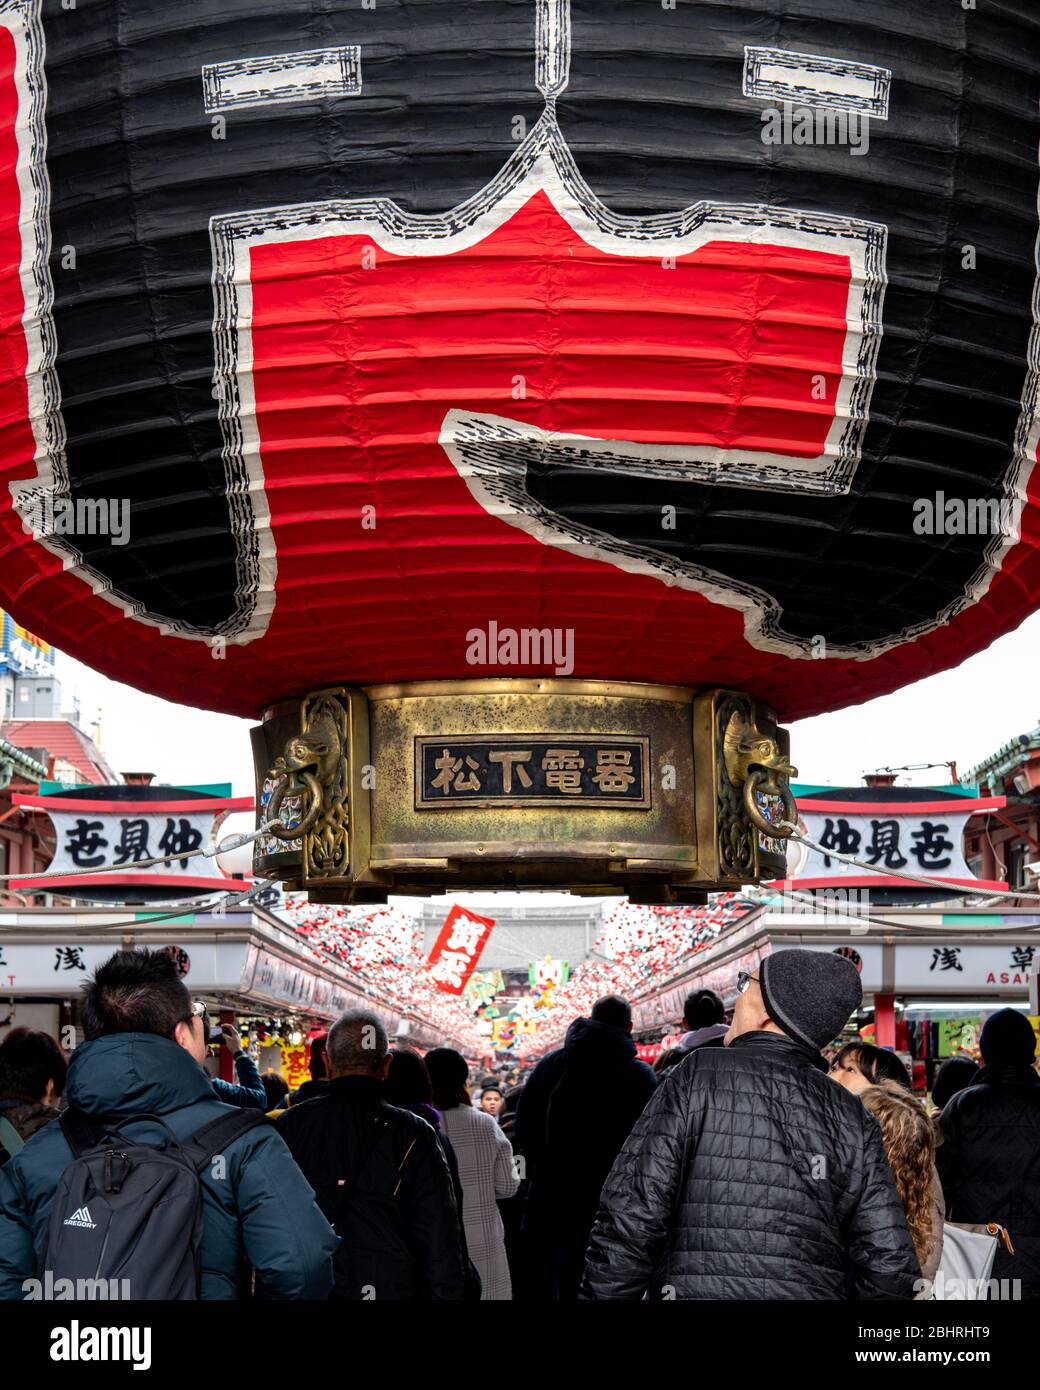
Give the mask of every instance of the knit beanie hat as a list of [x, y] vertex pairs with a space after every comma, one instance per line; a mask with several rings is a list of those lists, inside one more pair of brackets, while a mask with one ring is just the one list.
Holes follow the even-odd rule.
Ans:
[[979, 1044], [985, 1066], [1031, 1065], [1036, 1051], [1036, 1036], [1027, 1017], [1017, 1010], [1006, 1007], [986, 1019], [980, 1034]]
[[835, 1038], [862, 1001], [862, 987], [859, 972], [850, 960], [832, 952], [801, 949], [788, 949], [768, 954], [759, 965], [759, 980], [762, 997], [769, 1016], [786, 1033], [795, 1040], [819, 1050]]

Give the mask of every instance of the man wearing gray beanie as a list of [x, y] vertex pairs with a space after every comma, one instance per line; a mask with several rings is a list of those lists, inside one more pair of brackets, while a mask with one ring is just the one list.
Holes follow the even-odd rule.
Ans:
[[830, 1080], [820, 1049], [835, 1039], [863, 998], [856, 966], [835, 951], [798, 949], [775, 952], [738, 977], [734, 1016], [723, 1047], [695, 1049], [668, 1072], [631, 1133], [605, 1182], [587, 1254], [582, 1298], [593, 1300], [781, 1300], [909, 1299], [922, 1288], [922, 1275], [876, 1122], [858, 1098]]

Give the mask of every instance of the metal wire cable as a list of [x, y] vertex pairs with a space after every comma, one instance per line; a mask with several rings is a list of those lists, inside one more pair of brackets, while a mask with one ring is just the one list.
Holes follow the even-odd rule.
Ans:
[[[84, 933], [121, 930], [125, 931], [132, 927], [142, 926], [183, 917], [187, 912], [202, 915], [218, 912], [225, 908], [250, 904], [249, 899], [255, 893], [262, 890], [262, 886], [255, 885], [243, 892], [226, 894], [217, 902], [207, 902], [202, 899], [190, 900], [167, 912], [150, 915], [146, 918], [140, 916], [135, 912], [133, 921], [126, 921], [83, 924]], [[0, 928], [0, 933], [24, 933], [26, 924], [2, 924]], [[27, 908], [29, 912], [35, 909]]]
[[[871, 925], [905, 934], [927, 934], [931, 933], [949, 935], [949, 925], [906, 922], [878, 916], [868, 908], [864, 910], [853, 905], [824, 907], [808, 893], [795, 890], [772, 889], [759, 885], [754, 891], [765, 893], [792, 901], [822, 921], [831, 921], [837, 930], [849, 924], [838, 919], [853, 919]], [[1012, 928], [1005, 924], [989, 925], [974, 928], [981, 933], [1015, 930], [1025, 933], [1040, 933], [1040, 925], [1024, 925]]]

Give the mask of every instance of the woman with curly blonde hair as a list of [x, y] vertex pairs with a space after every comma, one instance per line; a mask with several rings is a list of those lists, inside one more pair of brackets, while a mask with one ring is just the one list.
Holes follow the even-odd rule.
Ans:
[[899, 1084], [885, 1080], [860, 1092], [860, 1100], [878, 1121], [884, 1146], [924, 1278], [931, 1283], [941, 1258], [943, 1207], [935, 1167], [936, 1140], [934, 1126], [922, 1105]]

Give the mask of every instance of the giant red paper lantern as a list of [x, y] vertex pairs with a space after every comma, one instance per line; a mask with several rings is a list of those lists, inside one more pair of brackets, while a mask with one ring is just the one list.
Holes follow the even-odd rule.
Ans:
[[[3, 0], [0, 4], [0, 601], [32, 630], [111, 675], [177, 700], [250, 715], [275, 699], [331, 683], [534, 674], [739, 686], [797, 717], [865, 698], [960, 661], [1032, 612], [1038, 596], [1036, 269], [1040, 12], [1025, 0], [967, 9], [948, 0], [651, 4], [643, 0], [389, 0], [311, 1]], [[495, 643], [475, 669], [471, 633], [546, 628], [573, 633], [573, 658], [511, 662]]]

